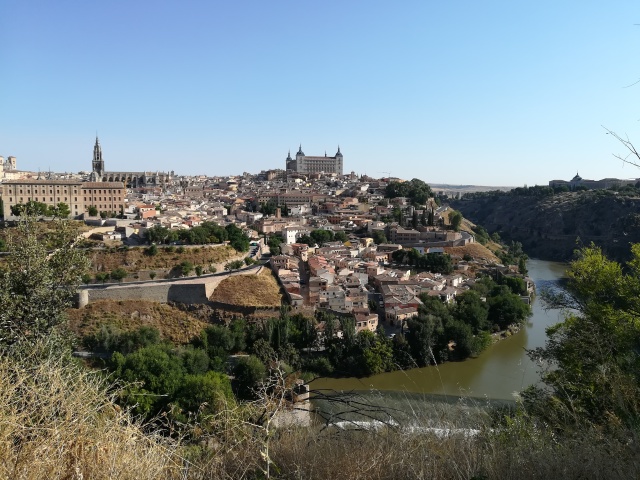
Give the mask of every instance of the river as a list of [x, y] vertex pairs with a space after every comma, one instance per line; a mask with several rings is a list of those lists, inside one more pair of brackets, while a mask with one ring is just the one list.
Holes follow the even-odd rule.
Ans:
[[[429, 397], [440, 396], [485, 398], [492, 400], [513, 400], [514, 394], [539, 381], [539, 374], [536, 364], [527, 356], [526, 351], [544, 345], [546, 338], [545, 329], [561, 320], [561, 313], [557, 310], [545, 310], [541, 299], [535, 298], [532, 305], [532, 315], [525, 326], [516, 334], [493, 344], [478, 357], [460, 362], [449, 362], [436, 366], [391, 372], [365, 378], [324, 378], [315, 380], [310, 387], [315, 390], [398, 392], [398, 394], [427, 393]], [[567, 264], [531, 259], [527, 264], [529, 275], [535, 283], [538, 291], [546, 285], [556, 285], [564, 275]]]

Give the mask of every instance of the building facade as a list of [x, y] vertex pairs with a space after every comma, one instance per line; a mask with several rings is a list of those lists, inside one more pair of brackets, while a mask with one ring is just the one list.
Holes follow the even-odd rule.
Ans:
[[565, 186], [570, 190], [574, 190], [579, 187], [583, 187], [589, 189], [608, 189], [614, 187], [622, 187], [628, 185], [635, 185], [640, 183], [640, 179], [625, 179], [607, 178], [599, 180], [592, 180], [584, 179], [577, 173], [570, 181], [560, 180], [553, 180], [549, 181], [549, 186], [552, 188]]
[[329, 158], [325, 152], [325, 156], [306, 156], [302, 150], [300, 145], [299, 150], [296, 154], [295, 159], [292, 159], [289, 153], [286, 159], [286, 170], [303, 174], [317, 174], [321, 173], [328, 174], [335, 174], [341, 176], [343, 175], [343, 157], [339, 146], [335, 156]]
[[91, 182], [123, 182], [127, 188], [134, 188], [152, 186], [163, 186], [171, 182], [175, 175], [174, 171], [168, 172], [121, 172], [105, 171], [101, 147], [97, 135], [93, 151], [92, 170], [88, 180]]
[[69, 206], [73, 218], [88, 212], [89, 207], [94, 206], [100, 212], [104, 211], [119, 213], [124, 210], [124, 202], [126, 191], [123, 182], [85, 182], [73, 180], [46, 180], [23, 179], [21, 180], [9, 180], [2, 183], [3, 214], [6, 219], [11, 216], [11, 207], [20, 204], [25, 204], [31, 201], [43, 203], [49, 206], [55, 206], [59, 203], [64, 203]]

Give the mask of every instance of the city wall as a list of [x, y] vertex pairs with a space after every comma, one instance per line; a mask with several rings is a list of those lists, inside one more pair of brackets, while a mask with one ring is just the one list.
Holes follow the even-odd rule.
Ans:
[[247, 267], [231, 272], [207, 275], [190, 279], [163, 280], [143, 282], [131, 282], [123, 284], [92, 285], [79, 288], [77, 296], [77, 307], [82, 308], [90, 303], [100, 300], [111, 300], [115, 301], [132, 300], [143, 300], [162, 303], [175, 302], [190, 304], [207, 304], [216, 287], [226, 278], [237, 275], [251, 275], [258, 274], [263, 267], [258, 265]]

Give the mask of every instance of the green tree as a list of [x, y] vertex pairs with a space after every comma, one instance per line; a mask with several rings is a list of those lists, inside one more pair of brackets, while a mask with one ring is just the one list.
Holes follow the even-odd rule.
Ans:
[[25, 204], [17, 204], [11, 207], [11, 212], [13, 216], [45, 216], [49, 215], [49, 207], [45, 203], [33, 201], [29, 201]]
[[489, 314], [488, 318], [491, 323], [497, 325], [500, 330], [505, 330], [510, 324], [521, 324], [530, 315], [531, 311], [530, 307], [520, 299], [518, 295], [514, 294], [507, 290], [507, 291], [494, 296], [488, 299], [489, 307]]
[[479, 294], [471, 289], [456, 297], [456, 304], [453, 310], [455, 318], [469, 325], [473, 328], [473, 333], [476, 334], [483, 330], [487, 330], [491, 327], [488, 321], [489, 308], [486, 302], [482, 300]]
[[640, 355], [638, 347], [640, 336], [640, 243], [631, 246], [631, 259], [624, 268], [616, 262], [608, 260], [599, 248], [592, 245], [581, 250], [577, 259], [571, 265], [567, 273], [568, 280], [564, 292], [544, 291], [545, 300], [554, 307], [565, 308], [568, 313], [564, 321], [547, 330], [548, 338], [546, 345], [531, 352], [531, 356], [545, 367], [542, 373], [544, 387], [532, 387], [524, 393], [525, 406], [535, 415], [564, 428], [588, 423], [609, 430], [624, 428], [636, 432], [640, 414]]
[[452, 210], [449, 214], [449, 220], [452, 228], [456, 232], [460, 230], [460, 228], [463, 218], [462, 214], [458, 211], [456, 210]]
[[97, 272], [95, 275], [95, 280], [104, 284], [107, 279], [109, 278], [109, 274], [105, 272]]
[[297, 242], [300, 243], [306, 244], [310, 246], [312, 246], [316, 244], [316, 241], [308, 235], [305, 234], [298, 238]]
[[98, 215], [98, 209], [94, 206], [92, 205], [88, 207], [88, 212], [89, 216], [94, 217]]
[[348, 241], [348, 238], [345, 232], [341, 231], [337, 231], [334, 235], [334, 240], [338, 241], [343, 242], [343, 243]]
[[84, 253], [75, 247], [78, 235], [77, 228], [65, 220], [58, 220], [53, 223], [56, 248], [50, 253], [37, 236], [37, 223], [33, 217], [20, 217], [16, 231], [7, 231], [7, 245], [9, 254], [6, 259], [6, 270], [0, 271], [0, 348], [4, 348], [17, 344], [32, 344], [40, 339], [47, 338], [53, 335], [64, 321], [63, 311], [70, 306], [77, 287], [88, 269], [89, 263]]
[[124, 268], [120, 267], [111, 272], [110, 275], [111, 279], [112, 279], [119, 282], [121, 281], [128, 276], [128, 273]]
[[226, 271], [236, 270], [241, 268], [245, 265], [243, 260], [235, 260], [225, 264], [225, 267], [224, 267]]
[[197, 375], [186, 375], [177, 390], [174, 398], [177, 405], [185, 412], [201, 415], [211, 415], [234, 403], [234, 399], [230, 382], [227, 376], [221, 373], [213, 371], [210, 371], [205, 373]]
[[272, 255], [280, 255], [281, 253], [281, 248], [282, 238], [274, 235], [270, 237], [268, 242], [267, 244], [269, 248]]
[[194, 266], [192, 262], [186, 260], [182, 262], [181, 262], [179, 266], [180, 270], [182, 276], [188, 276], [194, 268]]
[[160, 244], [168, 242], [169, 234], [169, 229], [160, 225], [156, 225], [146, 230], [146, 237], [149, 243], [153, 244], [158, 243]]
[[384, 233], [380, 230], [375, 230], [372, 235], [373, 240], [376, 245], [385, 244], [388, 242], [386, 237]]
[[[170, 402], [177, 389], [181, 386], [185, 372], [181, 358], [173, 354], [168, 346], [157, 344], [141, 348], [125, 357], [118, 353], [112, 356], [111, 364], [116, 376], [128, 382], [142, 382], [141, 387], [133, 391], [129, 403], [137, 404], [137, 412], [146, 415], [156, 414]], [[136, 401], [143, 396], [149, 396], [149, 402], [142, 404]]]
[[528, 271], [526, 262], [527, 260], [526, 256], [522, 256], [519, 258], [518, 267], [519, 273], [523, 275], [527, 275]]
[[363, 374], [368, 376], [377, 374], [392, 370], [394, 366], [393, 363], [393, 350], [391, 342], [383, 336], [373, 334], [372, 332], [365, 330], [358, 333], [357, 340], [360, 343], [364, 343], [362, 350], [362, 356]]
[[71, 215], [71, 211], [68, 205], [63, 202], [59, 202], [55, 207], [49, 207], [48, 211], [49, 215], [60, 218], [67, 218]]
[[266, 377], [266, 368], [259, 358], [252, 355], [250, 356], [240, 358], [233, 371], [234, 376], [236, 381], [236, 385], [239, 396], [243, 398], [254, 398], [254, 390]]
[[325, 243], [329, 242], [333, 240], [334, 236], [333, 231], [321, 229], [317, 229], [312, 231], [310, 235], [313, 240], [320, 246]]

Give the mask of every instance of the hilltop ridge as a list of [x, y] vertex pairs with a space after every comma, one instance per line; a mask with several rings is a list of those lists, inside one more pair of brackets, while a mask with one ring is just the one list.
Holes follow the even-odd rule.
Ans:
[[525, 251], [531, 257], [549, 260], [565, 261], [571, 258], [575, 249], [592, 242], [600, 247], [612, 258], [623, 260], [629, 256], [629, 243], [640, 243], [640, 196], [604, 190], [591, 191], [567, 192], [543, 196], [523, 195], [511, 192], [488, 192], [469, 196], [452, 202], [452, 206], [476, 224], [480, 224], [490, 232], [498, 232], [504, 240], [521, 242]]

